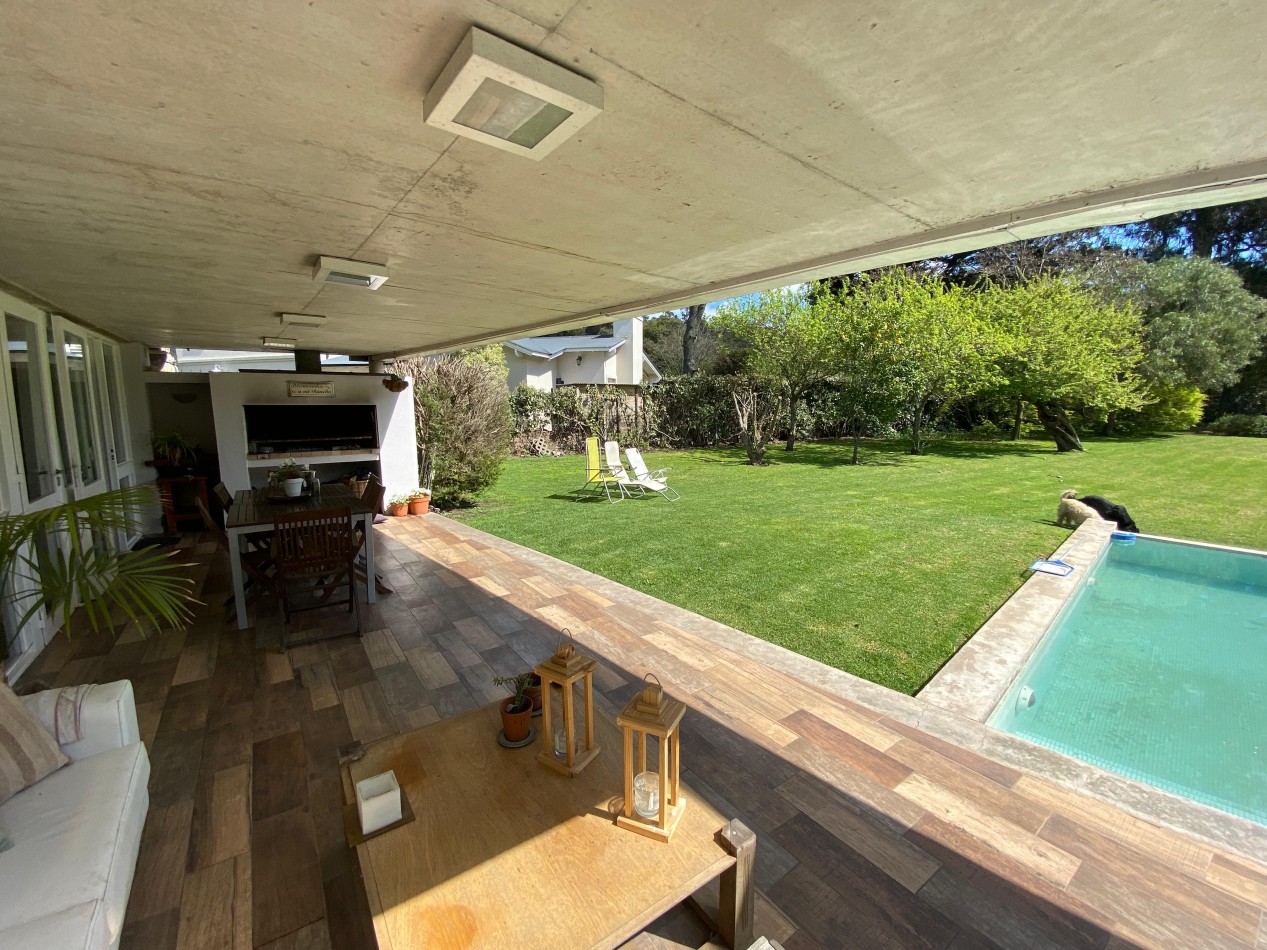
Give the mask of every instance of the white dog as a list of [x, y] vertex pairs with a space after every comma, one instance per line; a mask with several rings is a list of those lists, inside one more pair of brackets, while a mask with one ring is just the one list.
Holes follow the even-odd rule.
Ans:
[[1059, 526], [1075, 528], [1087, 520], [1102, 520], [1100, 514], [1094, 509], [1076, 499], [1076, 490], [1067, 490], [1062, 493], [1057, 512], [1056, 521]]

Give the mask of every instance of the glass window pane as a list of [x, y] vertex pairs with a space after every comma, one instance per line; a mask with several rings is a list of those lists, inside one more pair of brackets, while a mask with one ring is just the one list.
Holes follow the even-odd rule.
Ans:
[[119, 388], [119, 372], [118, 359], [114, 346], [103, 343], [105, 385], [107, 396], [107, 405], [113, 436], [116, 463], [121, 464], [126, 462], [130, 459], [127, 435], [126, 410], [123, 396]]
[[47, 433], [51, 430], [42, 388], [38, 362], [40, 339], [38, 328], [30, 321], [6, 314], [6, 340], [11, 373], [20, 445], [25, 475], [28, 502], [36, 502], [52, 493], [55, 485]]
[[573, 114], [567, 110], [487, 77], [454, 118], [455, 122], [528, 148], [534, 147]]
[[65, 359], [67, 368], [72, 412], [76, 433], [79, 474], [83, 484], [91, 484], [101, 477], [101, 466], [92, 415], [91, 388], [86, 341], [80, 336], [68, 332], [63, 334]]

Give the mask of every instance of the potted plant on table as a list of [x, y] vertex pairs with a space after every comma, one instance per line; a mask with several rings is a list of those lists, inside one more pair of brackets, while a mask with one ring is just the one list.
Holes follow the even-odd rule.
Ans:
[[305, 475], [306, 469], [293, 458], [288, 458], [271, 474], [271, 480], [283, 487], [285, 494], [289, 497], [298, 497], [302, 494], [305, 482]]
[[160, 477], [179, 477], [189, 474], [197, 462], [197, 448], [185, 434], [178, 432], [174, 432], [164, 435], [157, 435], [152, 438], [151, 445], [153, 458], [149, 464], [158, 470]]
[[405, 495], [398, 495], [392, 497], [387, 504], [387, 515], [394, 517], [402, 517], [409, 513], [409, 497]]
[[422, 515], [427, 513], [429, 509], [430, 499], [430, 491], [422, 488], [413, 490], [408, 496], [409, 512], [414, 515]]
[[494, 676], [493, 681], [495, 685], [505, 687], [512, 695], [501, 703], [500, 710], [505, 740], [510, 743], [521, 743], [529, 737], [533, 705], [527, 694], [531, 673], [522, 673], [512, 677]]

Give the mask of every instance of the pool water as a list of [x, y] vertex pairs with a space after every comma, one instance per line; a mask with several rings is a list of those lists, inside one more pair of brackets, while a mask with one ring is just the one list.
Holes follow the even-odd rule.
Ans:
[[989, 719], [992, 726], [1112, 771], [1267, 825], [1267, 556], [1144, 538], [1112, 541]]

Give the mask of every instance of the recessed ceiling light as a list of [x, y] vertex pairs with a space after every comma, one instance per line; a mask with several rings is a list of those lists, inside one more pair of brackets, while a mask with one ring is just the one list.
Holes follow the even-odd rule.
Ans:
[[424, 119], [427, 124], [539, 161], [603, 110], [603, 88], [586, 78], [473, 26], [425, 97]]
[[326, 324], [328, 319], [325, 315], [290, 313], [280, 313], [279, 318], [282, 327], [320, 328]]
[[278, 349], [293, 350], [296, 348], [297, 340], [293, 338], [269, 337], [262, 337], [262, 343], [263, 347], [271, 349]]
[[386, 265], [376, 263], [323, 256], [319, 256], [313, 271], [313, 280], [355, 285], [377, 291], [388, 279], [388, 271]]

